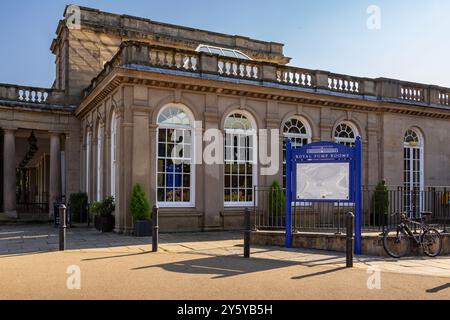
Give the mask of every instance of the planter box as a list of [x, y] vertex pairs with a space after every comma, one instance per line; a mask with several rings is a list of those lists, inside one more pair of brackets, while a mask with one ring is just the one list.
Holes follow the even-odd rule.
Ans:
[[152, 235], [152, 221], [148, 220], [142, 220], [140, 221], [136, 221], [134, 224], [134, 236], [139, 237], [151, 237]]
[[115, 224], [115, 217], [111, 215], [107, 217], [95, 216], [94, 221], [94, 225], [97, 230], [103, 232], [111, 232], [114, 230]]

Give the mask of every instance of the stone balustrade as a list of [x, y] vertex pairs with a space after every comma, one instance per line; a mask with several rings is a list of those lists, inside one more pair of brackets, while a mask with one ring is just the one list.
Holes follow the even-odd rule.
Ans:
[[0, 99], [21, 102], [25, 103], [44, 104], [59, 104], [63, 103], [64, 99], [64, 92], [62, 91], [51, 89], [33, 87], [13, 85], [9, 84], [0, 84]]
[[261, 65], [250, 60], [244, 60], [235, 58], [227, 57], [219, 57], [217, 66], [219, 74], [223, 76], [234, 77], [245, 79], [256, 80], [260, 79], [261, 71]]
[[232, 78], [270, 83], [295, 87], [312, 89], [322, 93], [329, 92], [339, 94], [363, 96], [371, 96], [379, 100], [396, 101], [405, 103], [449, 106], [450, 89], [439, 87], [384, 78], [371, 79], [333, 73], [325, 71], [300, 68], [277, 64], [221, 56], [214, 54], [153, 45], [134, 41], [128, 41], [123, 43], [119, 52], [105, 67], [102, 73], [95, 79], [85, 93], [86, 95], [116, 66], [126, 66], [137, 65], [185, 71], [200, 74], [211, 74], [226, 78]]
[[424, 88], [401, 85], [400, 86], [400, 99], [405, 100], [421, 102], [425, 101]]
[[442, 91], [438, 93], [438, 95], [439, 103], [443, 105], [450, 105], [450, 91]]
[[314, 83], [313, 84], [314, 74], [311, 70], [289, 67], [278, 67], [277, 70], [276, 79], [279, 83], [284, 84], [297, 86], [302, 87], [312, 87]]
[[344, 75], [330, 74], [328, 78], [328, 88], [333, 91], [358, 94], [360, 92], [359, 89], [359, 82], [357, 78]]

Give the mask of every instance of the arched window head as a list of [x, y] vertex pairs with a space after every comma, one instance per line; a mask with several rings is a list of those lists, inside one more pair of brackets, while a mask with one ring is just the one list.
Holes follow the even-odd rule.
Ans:
[[285, 122], [283, 129], [283, 137], [291, 139], [294, 148], [302, 147], [310, 142], [311, 136], [311, 132], [308, 125], [301, 119], [296, 117], [292, 118]]
[[225, 129], [228, 130], [250, 130], [254, 129], [253, 126], [252, 121], [245, 114], [241, 113], [234, 113], [230, 115], [226, 118], [225, 125]]
[[334, 139], [336, 143], [339, 143], [350, 147], [354, 147], [355, 146], [356, 138], [358, 135], [357, 131], [355, 127], [349, 123], [345, 122], [339, 124], [336, 128], [334, 132]]
[[412, 129], [410, 129], [406, 131], [404, 137], [404, 143], [406, 146], [410, 146], [412, 147], [416, 146], [420, 146], [421, 142], [420, 137], [416, 131]]
[[170, 104], [163, 109], [160, 113], [157, 120], [158, 125], [169, 126], [193, 127], [192, 118], [188, 113], [187, 109], [183, 105], [175, 104]]

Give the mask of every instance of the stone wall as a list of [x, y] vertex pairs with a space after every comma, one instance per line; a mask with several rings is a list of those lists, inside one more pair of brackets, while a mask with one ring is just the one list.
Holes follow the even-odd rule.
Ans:
[[[344, 235], [327, 234], [319, 233], [301, 233], [299, 234], [293, 234], [293, 248], [298, 248], [322, 250], [342, 252], [346, 252], [346, 236]], [[285, 247], [285, 236], [284, 232], [279, 232], [259, 231], [251, 233], [251, 244], [255, 246], [274, 246]], [[372, 235], [363, 235], [362, 240], [362, 254], [370, 256], [381, 256], [386, 257], [387, 255], [384, 250], [382, 236]], [[443, 246], [441, 255], [450, 255], [450, 234], [445, 234], [443, 237]], [[424, 256], [423, 251], [413, 243], [411, 243], [411, 256]]]
[[71, 29], [67, 28], [64, 21], [60, 22], [57, 31], [57, 35], [52, 44], [51, 50], [55, 54], [56, 70], [56, 88], [65, 90], [70, 103], [77, 104], [82, 100], [82, 91], [89, 86], [91, 80], [101, 72], [105, 63], [109, 61], [117, 53], [122, 42], [130, 40], [138, 40], [157, 45], [163, 45], [176, 48], [195, 50], [201, 44], [208, 44], [223, 47], [239, 49], [249, 56], [256, 60], [285, 64], [291, 60], [283, 55], [283, 44], [254, 40], [246, 37], [229, 35], [157, 22], [141, 18], [108, 13], [89, 8], [81, 7], [81, 29]]

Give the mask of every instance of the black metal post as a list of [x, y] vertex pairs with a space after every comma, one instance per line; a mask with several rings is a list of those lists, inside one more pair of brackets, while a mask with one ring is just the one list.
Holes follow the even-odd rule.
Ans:
[[158, 252], [159, 231], [159, 225], [158, 212], [158, 208], [155, 204], [154, 208], [153, 206], [152, 221], [153, 228], [152, 233], [152, 252]]
[[349, 212], [346, 217], [346, 267], [348, 268], [352, 268], [353, 266], [354, 240], [354, 214], [350, 212]]
[[87, 204], [86, 213], [87, 211], [87, 219], [88, 229], [90, 226], [90, 221], [91, 223], [90, 218], [90, 206], [91, 205]]
[[59, 208], [59, 250], [61, 251], [65, 251], [66, 247], [66, 232], [67, 224], [66, 207], [64, 204], [60, 204], [58, 210]]
[[248, 208], [245, 209], [244, 222], [245, 226], [244, 237], [244, 258], [250, 258], [250, 251], [251, 225], [251, 221], [250, 214], [251, 216], [250, 209]]
[[[443, 224], [444, 222], [443, 232], [446, 233], [447, 231], [447, 219], [450, 218], [450, 200], [449, 195], [447, 192], [447, 188], [444, 188], [444, 196], [443, 198], [445, 201], [446, 202], [443, 207], [444, 212], [443, 217]], [[446, 210], [447, 215], [446, 217], [445, 212]]]

